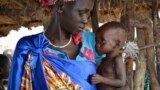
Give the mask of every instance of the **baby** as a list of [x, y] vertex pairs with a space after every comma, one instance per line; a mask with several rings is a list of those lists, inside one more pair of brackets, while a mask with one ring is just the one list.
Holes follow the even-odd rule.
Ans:
[[107, 57], [103, 58], [101, 63], [98, 67], [97, 70], [97, 74], [92, 75], [91, 80], [92, 84], [97, 84], [97, 90], [129, 90], [129, 87], [126, 86], [126, 75], [125, 64], [123, 63], [122, 56], [122, 51], [121, 51], [125, 43], [126, 37], [125, 29], [124, 28], [119, 22], [114, 22], [114, 21], [105, 24], [98, 29], [96, 33], [96, 47], [98, 54], [105, 54], [106, 56]]

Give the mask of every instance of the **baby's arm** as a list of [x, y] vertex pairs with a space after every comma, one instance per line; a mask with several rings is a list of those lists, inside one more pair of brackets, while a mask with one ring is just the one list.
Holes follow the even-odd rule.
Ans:
[[102, 83], [108, 85], [115, 87], [121, 87], [125, 85], [126, 81], [126, 75], [125, 66], [122, 60], [122, 57], [117, 57], [115, 61], [115, 66], [116, 74], [116, 78], [115, 79], [111, 79], [106, 77], [104, 77], [98, 74], [94, 74], [91, 79], [91, 82], [94, 84]]
[[119, 87], [125, 86], [126, 82], [126, 76], [125, 63], [124, 64], [121, 56], [120, 56], [116, 58], [115, 63], [116, 76], [116, 80], [114, 81], [118, 84], [115, 84]]

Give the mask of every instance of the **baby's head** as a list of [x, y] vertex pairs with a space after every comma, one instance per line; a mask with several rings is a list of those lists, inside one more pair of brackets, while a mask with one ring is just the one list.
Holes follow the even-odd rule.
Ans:
[[7, 79], [9, 74], [10, 65], [10, 61], [8, 57], [4, 55], [0, 54], [0, 80], [5, 79]]
[[101, 54], [109, 54], [115, 52], [116, 49], [116, 53], [118, 49], [119, 50], [124, 46], [126, 38], [126, 34], [125, 29], [122, 24], [118, 22], [113, 21], [111, 22], [106, 23], [99, 28], [96, 32], [96, 48], [98, 53]]

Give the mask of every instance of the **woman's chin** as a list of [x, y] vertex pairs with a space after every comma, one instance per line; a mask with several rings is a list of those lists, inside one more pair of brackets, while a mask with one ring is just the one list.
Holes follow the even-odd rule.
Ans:
[[76, 35], [80, 33], [80, 32], [84, 32], [82, 31], [77, 30], [77, 31], [72, 32], [71, 34]]

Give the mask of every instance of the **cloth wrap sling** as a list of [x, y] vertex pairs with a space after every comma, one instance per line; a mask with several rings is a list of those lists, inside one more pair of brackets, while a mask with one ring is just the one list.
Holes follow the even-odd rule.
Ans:
[[[89, 79], [90, 75], [96, 73], [96, 68], [95, 63], [94, 63], [90, 61], [86, 61], [68, 60], [52, 56], [50, 56], [44, 53], [43, 50], [50, 45], [48, 41], [44, 38], [43, 34], [38, 34], [32, 36], [24, 37], [18, 42], [14, 56], [12, 62], [11, 73], [10, 71], [8, 86], [8, 90], [75, 90], [73, 89], [60, 89], [60, 87], [56, 88], [58, 89], [53, 89], [49, 83], [47, 76], [47, 72], [48, 74], [50, 73], [46, 71], [48, 70], [52, 70], [58, 77], [66, 75], [65, 76], [72, 80], [70, 81], [72, 82], [68, 81], [67, 83], [75, 84], [75, 86], [78, 85], [80, 86], [82, 90], [96, 90], [96, 86], [91, 84], [90, 85]], [[24, 84], [26, 84], [29, 86], [24, 88]], [[27, 80], [25, 82], [25, 79], [29, 79]], [[64, 78], [59, 78], [62, 79]]]

